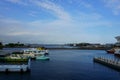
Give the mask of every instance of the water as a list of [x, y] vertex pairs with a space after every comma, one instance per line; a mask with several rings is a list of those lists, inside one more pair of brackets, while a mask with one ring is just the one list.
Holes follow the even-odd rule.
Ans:
[[113, 58], [115, 57], [111, 54], [106, 54], [106, 52], [102, 50], [50, 50], [50, 61], [32, 61], [31, 64], [31, 73], [26, 73], [22, 74], [18, 73], [11, 73], [7, 74], [3, 73], [0, 73], [0, 80], [119, 80], [120, 78], [120, 72], [110, 68], [97, 63], [94, 63], [93, 61], [93, 57], [96, 56], [103, 56], [111, 58]]

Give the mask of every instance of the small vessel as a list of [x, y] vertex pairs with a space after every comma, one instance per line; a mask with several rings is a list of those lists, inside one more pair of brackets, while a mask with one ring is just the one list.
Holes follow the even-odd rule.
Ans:
[[112, 49], [108, 50], [106, 50], [107, 53], [114, 54], [115, 51], [113, 47]]
[[38, 50], [42, 50], [40, 51], [44, 52], [44, 55], [49, 55], [49, 53], [47, 49], [46, 48], [42, 48], [40, 47], [36, 49]]
[[23, 55], [15, 54], [8, 54], [10, 53], [5, 54], [3, 51], [1, 55], [0, 53], [0, 62], [24, 62], [28, 61], [28, 58], [26, 57], [21, 56]]
[[39, 55], [45, 55], [45, 53], [48, 53], [48, 50], [44, 50], [39, 48], [31, 48], [23, 50], [24, 53], [32, 53], [36, 55], [36, 56]]
[[37, 55], [36, 60], [50, 60], [50, 58], [46, 56], [42, 55], [44, 56], [38, 56]]
[[36, 58], [38, 56], [46, 55], [44, 56], [48, 55], [48, 50], [47, 49], [37, 48], [28, 48], [30, 49], [25, 49], [23, 50], [23, 54], [24, 56], [28, 56], [32, 58]]

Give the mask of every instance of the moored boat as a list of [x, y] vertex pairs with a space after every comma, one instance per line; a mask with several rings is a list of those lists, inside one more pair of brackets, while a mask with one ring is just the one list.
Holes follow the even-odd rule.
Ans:
[[116, 48], [115, 51], [114, 55], [120, 57], [120, 48]]
[[112, 49], [108, 50], [106, 50], [107, 53], [114, 54], [115, 51], [113, 47]]
[[40, 56], [36, 57], [36, 60], [50, 60], [50, 58], [46, 56], [42, 55], [44, 56]]
[[48, 50], [43, 49], [39, 48], [31, 48], [23, 50], [24, 53], [32, 53], [36, 56], [44, 55], [48, 54]]
[[8, 54], [10, 53], [6, 54], [5, 54], [3, 51], [1, 55], [0, 53], [0, 62], [24, 62], [28, 61], [28, 58], [26, 57], [21, 56], [23, 55], [15, 54]]

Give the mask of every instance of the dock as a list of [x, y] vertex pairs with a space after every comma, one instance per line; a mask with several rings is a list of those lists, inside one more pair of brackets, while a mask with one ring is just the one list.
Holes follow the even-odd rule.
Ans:
[[120, 70], [120, 61], [113, 60], [101, 57], [95, 57], [94, 56], [93, 61], [104, 65], [117, 70]]
[[5, 73], [12, 72], [21, 72], [21, 73], [25, 72], [29, 72], [30, 70], [30, 65], [31, 63], [29, 58], [28, 63], [17, 63], [11, 64], [13, 63], [9, 64], [11, 63], [6, 64], [8, 63], [1, 63], [0, 66], [0, 72], [7, 72]]

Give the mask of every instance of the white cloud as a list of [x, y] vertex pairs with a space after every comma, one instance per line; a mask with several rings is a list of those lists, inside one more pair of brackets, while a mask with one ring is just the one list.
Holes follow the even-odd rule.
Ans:
[[13, 3], [18, 3], [22, 0], [5, 0]]
[[29, 15], [33, 17], [37, 17], [38, 12], [34, 11], [30, 11]]
[[26, 5], [28, 4], [26, 2], [28, 1], [24, 2], [26, 0], [6, 0], [6, 1], [17, 4]]
[[[7, 19], [1, 20], [0, 18], [0, 36], [2, 40], [7, 42], [12, 41], [10, 42], [14, 41], [27, 42], [35, 43], [33, 42], [40, 43], [61, 43], [78, 42], [84, 41], [87, 42], [93, 42], [95, 41], [102, 42], [102, 40], [100, 38], [104, 37], [97, 34], [93, 34], [86, 31], [90, 28], [105, 26], [103, 27], [105, 27], [110, 25], [109, 22], [102, 21], [98, 19], [99, 20], [94, 19], [93, 21], [89, 22], [84, 21], [82, 22], [81, 23], [82, 19], [80, 20], [71, 22], [63, 20], [47, 21], [38, 20], [29, 22], [23, 22], [11, 19]], [[89, 18], [92, 18], [92, 14], [90, 17], [89, 16], [84, 14], [84, 16], [87, 16]]]
[[92, 8], [92, 5], [82, 0], [76, 0], [76, 3], [77, 1], [79, 5], [82, 6], [86, 7], [87, 8]]
[[[3, 19], [5, 20], [0, 20], [0, 24], [1, 22], [0, 27], [1, 27], [0, 32], [0, 36], [3, 40], [4, 41], [10, 42], [9, 41], [9, 37], [11, 41], [21, 41], [19, 42], [23, 41], [25, 42], [30, 41], [38, 42], [38, 44], [40, 39], [42, 41], [40, 42], [47, 43], [63, 43], [67, 41], [71, 41], [73, 39], [70, 39], [72, 36], [71, 37], [66, 39], [66, 36], [70, 35], [68, 34], [71, 33], [71, 29], [70, 31], [68, 30], [75, 27], [70, 23], [66, 21], [67, 22], [65, 22], [61, 20], [53, 21], [54, 22], [41, 21], [37, 21], [29, 22], [27, 23], [15, 20], [9, 19]], [[34, 40], [35, 38], [35, 41]]]
[[69, 14], [60, 6], [57, 5], [52, 2], [48, 1], [40, 1], [36, 0], [36, 1], [31, 0], [31, 2], [38, 6], [48, 10], [53, 14], [60, 19], [67, 20], [71, 20], [71, 18]]
[[103, 0], [105, 4], [106, 7], [110, 8], [115, 15], [119, 15], [120, 13], [120, 0]]
[[77, 18], [81, 19], [82, 21], [86, 20], [86, 21], [90, 20], [88, 21], [95, 21], [98, 20], [96, 21], [103, 19], [104, 17], [100, 14], [96, 13], [92, 12], [94, 13], [88, 13], [90, 14], [87, 13], [79, 12], [76, 14], [78, 14]]
[[[103, 36], [100, 36], [96, 34], [91, 34], [88, 32], [86, 31], [90, 29], [90, 28], [99, 27], [107, 27], [115, 25], [113, 23], [109, 21], [105, 21], [102, 15], [95, 13], [83, 13], [85, 12], [76, 13], [75, 15], [71, 15], [63, 9], [63, 7], [47, 0], [48, 1], [42, 0], [31, 0], [30, 2], [32, 6], [34, 4], [36, 7], [36, 4], [38, 8], [43, 8], [57, 17], [58, 19], [50, 21], [48, 20], [41, 20], [41, 19], [29, 22], [18, 21], [13, 19], [0, 19], [0, 35], [5, 41], [9, 41], [9, 37], [11, 41], [21, 41], [19, 40], [26, 42], [35, 42], [40, 43], [38, 42], [49, 43], [60, 43], [79, 42], [83, 41], [87, 42], [98, 41], [98, 42], [103, 41], [99, 39]], [[36, 11], [31, 11], [29, 15], [34, 16], [38, 15], [40, 13], [36, 13]], [[8, 0], [11, 1], [13, 3], [21, 4], [22, 1], [18, 0]], [[87, 7], [90, 7], [89, 4], [81, 3], [79, 3]], [[90, 39], [91, 37], [91, 41]]]

